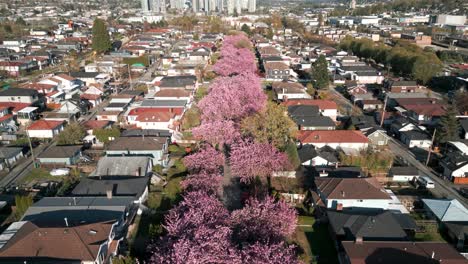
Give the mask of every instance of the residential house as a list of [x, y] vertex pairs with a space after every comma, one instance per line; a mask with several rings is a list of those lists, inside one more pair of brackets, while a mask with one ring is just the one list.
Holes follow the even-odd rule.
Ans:
[[69, 146], [52, 146], [43, 152], [39, 154], [37, 158], [42, 165], [75, 165], [79, 162], [81, 155], [81, 151], [82, 145], [71, 145]]
[[285, 201], [294, 205], [298, 204], [302, 204], [306, 197], [309, 184], [306, 180], [306, 176], [302, 175], [299, 175], [295, 177], [271, 177], [271, 185], [274, 190], [281, 195], [281, 196]]
[[337, 152], [333, 149], [328, 146], [323, 147], [318, 149], [311, 145], [304, 145], [298, 149], [298, 153], [300, 161], [303, 166], [311, 166], [318, 167], [331, 166], [335, 166], [339, 163], [338, 156]]
[[464, 139], [468, 139], [468, 119], [460, 119], [459, 121], [462, 131], [462, 138]]
[[336, 126], [335, 122], [329, 117], [323, 116], [294, 116], [296, 117], [292, 117], [292, 119], [298, 126], [299, 130], [335, 130]]
[[34, 138], [46, 139], [47, 138], [52, 138], [59, 134], [64, 128], [64, 123], [65, 122], [61, 121], [39, 120], [34, 122], [29, 126], [28, 126], [26, 130], [28, 134], [29, 137]]
[[139, 157], [135, 156], [117, 157], [106, 156], [101, 158], [98, 162], [97, 166], [94, 172], [91, 173], [90, 176], [150, 176], [152, 173], [152, 169], [153, 165], [151, 157]]
[[426, 92], [426, 88], [423, 86], [418, 85], [416, 81], [400, 81], [388, 80], [384, 82], [384, 87], [388, 92], [395, 93], [422, 93]]
[[3, 71], [7, 72], [11, 77], [18, 77], [27, 72], [30, 72], [38, 68], [37, 63], [37, 61], [29, 60], [25, 60], [23, 61], [0, 61], [0, 70]]
[[175, 113], [161, 111], [160, 109], [146, 108], [138, 108], [136, 109], [132, 109], [127, 116], [127, 120], [128, 124], [133, 125], [139, 128], [144, 129], [150, 129], [165, 130], [174, 129], [174, 121], [176, 117]]
[[408, 212], [391, 190], [384, 190], [375, 178], [334, 178], [322, 177], [315, 180], [316, 189], [314, 190], [317, 195], [314, 198], [314, 204], [317, 206], [322, 206], [329, 209], [338, 210], [367, 211], [372, 210], [393, 210], [408, 213]]
[[400, 138], [402, 142], [410, 148], [415, 148], [428, 149], [432, 147], [432, 140], [428, 134], [422, 131], [418, 130], [411, 130], [409, 131], [405, 131], [400, 133]]
[[341, 149], [346, 148], [353, 149], [357, 151], [368, 148], [369, 142], [368, 138], [360, 131], [346, 130], [331, 130], [329, 131], [299, 131], [298, 136], [299, 141], [304, 145], [310, 144], [315, 146], [316, 148], [320, 148], [325, 146], [329, 146], [334, 149], [341, 148]]
[[319, 112], [322, 116], [326, 116], [331, 118], [332, 120], [336, 121], [336, 117], [338, 116], [338, 108], [336, 102], [335, 102], [331, 100], [324, 100], [302, 99], [293, 99], [287, 98], [289, 99], [285, 101], [281, 104], [287, 107], [295, 105], [307, 105], [316, 106], [319, 108]]
[[353, 241], [346, 241], [341, 244], [344, 250], [343, 264], [366, 264], [373, 263], [386, 264], [403, 263], [424, 264], [435, 263], [458, 264], [467, 263], [467, 260], [461, 255], [451, 246], [445, 242], [422, 242], [400, 241], [381, 242], [379, 241], [368, 241], [357, 243]]
[[359, 100], [357, 103], [359, 107], [366, 111], [374, 111], [382, 109], [383, 107], [384, 106], [382, 101], [375, 99], [365, 99], [363, 100]]
[[190, 90], [182, 89], [162, 89], [154, 94], [154, 97], [160, 100], [178, 100], [191, 101], [192, 96], [192, 92]]
[[26, 104], [33, 105], [38, 105], [36, 106], [42, 105], [40, 99], [38, 91], [32, 89], [14, 88], [9, 88], [9, 89], [1, 91], [0, 92], [0, 102], [24, 103]]
[[120, 137], [110, 142], [107, 147], [105, 152], [107, 156], [136, 156], [151, 157], [153, 165], [159, 164], [163, 166], [166, 166], [168, 162], [168, 154], [167, 150], [170, 142], [168, 137], [146, 137], [142, 136], [141, 138], [137, 137]]
[[329, 210], [327, 213], [327, 218], [330, 224], [330, 227], [333, 238], [338, 241], [355, 241], [359, 243], [363, 241], [406, 241], [410, 239], [412, 234], [417, 228], [415, 221], [407, 214], [396, 213], [389, 211], [372, 211], [368, 212], [336, 211]]
[[262, 58], [274, 56], [281, 56], [281, 52], [276, 48], [271, 46], [267, 46], [265, 47], [261, 47], [259, 50], [260, 55]]
[[272, 84], [272, 88], [276, 96], [277, 100], [280, 100], [285, 101], [291, 99], [307, 99], [312, 97], [306, 92], [306, 91], [304, 86], [299, 83], [295, 82], [292, 82], [282, 81], [280, 82], [273, 82]]
[[361, 129], [362, 133], [369, 139], [369, 144], [372, 146], [384, 146], [388, 145], [388, 142], [390, 138], [386, 133], [385, 130], [382, 129], [378, 127], [373, 127], [371, 128], [365, 129]]
[[16, 163], [20, 159], [25, 156], [23, 154], [22, 148], [14, 147], [0, 147], [0, 170], [11, 169]]
[[112, 197], [118, 197], [122, 196], [127, 197], [134, 197], [134, 203], [138, 203], [140, 204], [146, 201], [148, 197], [149, 185], [150, 177], [116, 176], [99, 176], [97, 177], [88, 177], [81, 179], [79, 184], [72, 190], [71, 195], [75, 197], [107, 197], [109, 191], [112, 191]]
[[445, 155], [445, 157], [440, 160], [440, 166], [444, 169], [443, 174], [444, 177], [458, 183], [461, 183], [467, 179], [468, 173], [468, 156], [457, 152], [450, 152]]
[[283, 62], [269, 62], [264, 65], [265, 71], [265, 79], [268, 81], [277, 81], [288, 80], [291, 74], [291, 70], [288, 65]]
[[389, 170], [388, 177], [394, 182], [412, 182], [419, 178], [419, 172], [417, 168], [413, 167], [393, 167]]
[[160, 89], [176, 89], [195, 90], [197, 87], [197, 77], [193, 75], [186, 75], [182, 76], [165, 76], [159, 81], [155, 83], [155, 87], [156, 86]]

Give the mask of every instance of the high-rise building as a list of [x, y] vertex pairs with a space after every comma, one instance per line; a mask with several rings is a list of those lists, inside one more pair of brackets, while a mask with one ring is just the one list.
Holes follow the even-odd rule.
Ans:
[[248, 0], [248, 12], [251, 13], [255, 13], [256, 11], [256, 0]]
[[165, 0], [152, 0], [152, 2], [151, 11], [157, 13], [165, 13], [166, 11], [166, 5]]
[[356, 0], [351, 0], [350, 3], [350, 9], [355, 9], [356, 7]]
[[238, 15], [241, 15], [242, 11], [242, 9], [241, 0], [235, 0], [236, 4], [235, 3], [235, 8]]
[[241, 0], [227, 0], [228, 14], [232, 15], [233, 14], [236, 12], [239, 16], [241, 14], [242, 10]]
[[172, 9], [176, 9], [181, 10], [179, 9], [184, 9], [185, 3], [185, 1], [183, 0], [170, 0], [170, 6]]

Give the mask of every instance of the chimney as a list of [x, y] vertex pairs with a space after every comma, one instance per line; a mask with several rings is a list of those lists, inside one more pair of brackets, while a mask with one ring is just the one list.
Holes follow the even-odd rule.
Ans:
[[363, 242], [363, 238], [359, 236], [357, 237], [356, 238], [355, 243], [358, 244], [362, 244]]
[[69, 227], [68, 220], [66, 217], [64, 219], [66, 227]]
[[106, 189], [106, 195], [108, 199], [112, 199], [113, 195], [113, 192], [112, 187], [110, 187]]
[[343, 197], [345, 197], [345, 191], [341, 191], [342, 198]]
[[337, 210], [338, 211], [342, 211], [343, 209], [343, 205], [344, 204], [340, 203], [338, 204], [337, 205], [336, 211]]
[[73, 203], [76, 207], [76, 197], [73, 197]]

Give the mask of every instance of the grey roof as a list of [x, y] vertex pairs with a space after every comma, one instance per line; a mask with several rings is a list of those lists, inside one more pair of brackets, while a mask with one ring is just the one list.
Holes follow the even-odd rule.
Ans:
[[317, 153], [314, 146], [312, 145], [304, 145], [299, 149], [298, 150], [298, 154], [301, 162], [304, 162], [312, 159], [316, 157], [317, 155]]
[[122, 108], [128, 105], [127, 103], [117, 103], [113, 102], [115, 103], [111, 103], [106, 106], [106, 108]]
[[75, 78], [94, 78], [100, 74], [102, 73], [96, 72], [68, 72], [68, 75]]
[[0, 96], [34, 96], [38, 94], [38, 91], [37, 91], [33, 89], [14, 88], [13, 88], [9, 88], [9, 89], [2, 91], [0, 91]]
[[190, 76], [166, 76], [161, 79], [161, 82], [160, 87], [181, 87], [185, 86], [194, 85], [195, 84], [197, 79], [196, 76], [188, 75]]
[[22, 152], [22, 148], [16, 147], [1, 147], [0, 150], [0, 158], [7, 159], [13, 157], [17, 155], [21, 152]]
[[159, 151], [163, 149], [163, 145], [167, 143], [167, 137], [120, 137], [110, 142], [107, 147], [107, 150], [142, 150]]
[[417, 86], [417, 82], [415, 81], [393, 81], [391, 85], [394, 86]]
[[116, 176], [123, 175], [132, 176], [136, 174], [140, 169], [142, 173], [146, 173], [146, 170], [150, 162], [150, 158], [146, 157], [131, 157], [127, 156], [125, 157], [103, 157], [99, 160], [95, 171], [89, 176]]
[[294, 105], [288, 107], [288, 112], [291, 117], [300, 117], [309, 116], [318, 117], [320, 112], [319, 107], [315, 105]]
[[468, 119], [460, 119], [459, 122], [461, 126], [465, 132], [468, 132]]
[[413, 131], [404, 131], [400, 133], [403, 134], [408, 138], [412, 140], [430, 140], [430, 136], [425, 133], [421, 131], [411, 130]]
[[450, 230], [457, 238], [458, 239], [464, 239], [464, 240], [468, 239], [468, 218], [467, 221], [461, 222], [445, 222], [445, 225], [449, 231]]
[[168, 130], [145, 129], [131, 129], [129, 130], [124, 130], [121, 135], [121, 137], [139, 137], [143, 136], [154, 137], [171, 137], [172, 133]]
[[427, 206], [439, 220], [443, 222], [448, 221], [454, 222], [457, 221], [467, 221], [468, 217], [468, 209], [463, 206], [459, 201], [455, 199], [451, 200], [441, 199], [422, 199], [423, 203]]
[[142, 107], [177, 107], [184, 108], [187, 102], [186, 100], [155, 100], [149, 99], [151, 100], [144, 100], [141, 104]]
[[143, 194], [147, 187], [150, 179], [150, 177], [146, 177], [118, 176], [114, 177], [90, 177], [82, 179], [78, 185], [73, 189], [72, 194], [74, 196], [107, 196], [106, 192], [109, 190], [112, 190], [113, 197], [118, 196], [133, 196], [139, 198]]
[[86, 223], [94, 223], [120, 219], [126, 212], [128, 207], [132, 205], [135, 199], [132, 195], [127, 197], [112, 197], [110, 200], [106, 197], [45, 197], [34, 204], [27, 210], [21, 221], [30, 221], [39, 226], [44, 227], [65, 227], [65, 217], [70, 226], [80, 225]]
[[414, 176], [418, 176], [419, 174], [419, 172], [417, 168], [413, 167], [393, 167], [389, 170], [389, 174], [393, 175], [397, 175]]
[[72, 157], [78, 153], [81, 150], [82, 146], [80, 145], [72, 145], [70, 146], [53, 146], [48, 149], [40, 154], [37, 158], [68, 158]]
[[335, 127], [336, 125], [335, 123], [330, 117], [326, 116], [304, 116], [300, 117], [294, 117], [292, 118], [296, 124], [306, 127]]
[[[377, 213], [373, 212], [363, 213], [327, 211], [329, 221], [332, 228], [336, 233], [336, 234], [345, 236], [345, 240], [354, 240], [360, 236], [363, 240], [374, 240], [376, 239], [389, 241], [387, 240], [399, 241], [406, 240], [407, 236], [399, 221], [395, 218], [393, 213], [389, 211], [381, 211]], [[405, 216], [410, 219], [405, 219], [405, 221], [410, 222], [411, 220], [409, 216]], [[410, 229], [415, 229], [416, 225], [415, 225]]]

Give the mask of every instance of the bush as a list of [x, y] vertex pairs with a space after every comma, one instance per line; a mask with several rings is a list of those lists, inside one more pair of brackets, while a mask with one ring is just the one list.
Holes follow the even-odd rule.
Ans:
[[173, 144], [168, 147], [168, 150], [171, 155], [182, 156], [186, 154], [185, 148], [182, 146], [177, 145]]
[[294, 142], [290, 142], [286, 147], [285, 151], [288, 156], [290, 162], [294, 169], [297, 169], [301, 164], [297, 149], [296, 145]]

